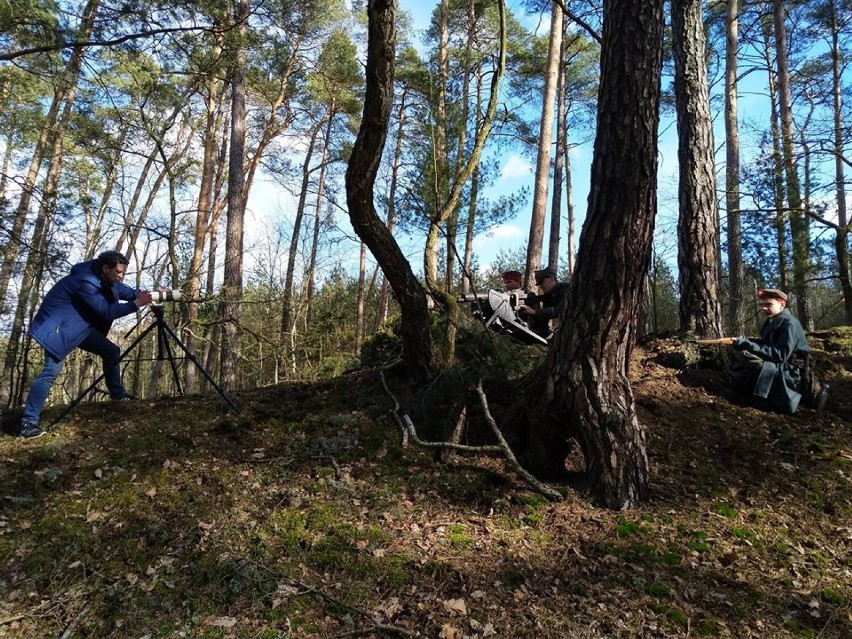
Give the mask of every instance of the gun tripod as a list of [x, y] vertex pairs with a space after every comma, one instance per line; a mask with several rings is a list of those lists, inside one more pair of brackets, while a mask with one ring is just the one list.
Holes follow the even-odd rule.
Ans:
[[[119, 365], [126, 357], [146, 336], [156, 329], [157, 333], [157, 355], [155, 359], [159, 361], [168, 360], [172, 374], [173, 381], [180, 395], [184, 395], [177, 368], [175, 353], [170, 343], [170, 339], [184, 354], [183, 358], [191, 361], [207, 380], [225, 401], [232, 410], [237, 411], [237, 407], [233, 402], [198, 361], [165, 320], [163, 306], [153, 304], [149, 307], [156, 320], [148, 325], [124, 351], [119, 355]], [[74, 400], [65, 409], [51, 424], [52, 426], [59, 422], [81, 402], [105, 377], [105, 373], [102, 374]], [[140, 325], [138, 321], [130, 333]]]

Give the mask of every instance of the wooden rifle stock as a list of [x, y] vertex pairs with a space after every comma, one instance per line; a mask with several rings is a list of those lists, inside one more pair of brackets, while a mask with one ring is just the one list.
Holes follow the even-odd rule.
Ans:
[[698, 339], [694, 340], [696, 344], [703, 345], [722, 345], [729, 346], [733, 345], [737, 338], [735, 337], [721, 337], [723, 338], [707, 339]]

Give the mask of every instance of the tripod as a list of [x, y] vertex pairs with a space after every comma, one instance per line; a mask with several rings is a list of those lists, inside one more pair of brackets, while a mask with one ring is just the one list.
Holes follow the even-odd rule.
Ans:
[[[173, 380], [180, 396], [184, 394], [178, 373], [174, 352], [170, 343], [169, 338], [183, 351], [185, 358], [192, 362], [233, 411], [238, 411], [237, 407], [194, 356], [167, 323], [164, 317], [164, 308], [160, 305], [153, 304], [148, 307], [156, 319], [119, 355], [119, 363], [153, 330], [157, 329], [157, 361], [168, 360], [170, 364]], [[105, 373], [103, 373], [72, 402], [65, 409], [58, 417], [54, 419], [50, 426], [57, 424], [83, 400], [105, 377]], [[138, 323], [131, 332], [140, 324]]]

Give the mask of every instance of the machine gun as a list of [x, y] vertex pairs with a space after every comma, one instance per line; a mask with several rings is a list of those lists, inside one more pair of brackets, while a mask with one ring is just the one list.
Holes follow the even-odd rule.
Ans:
[[503, 292], [491, 289], [486, 293], [468, 294], [458, 298], [458, 302], [473, 303], [473, 315], [483, 320], [486, 327], [500, 334], [506, 334], [525, 344], [547, 344], [547, 340], [530, 329], [525, 321], [518, 316], [517, 309], [523, 305], [533, 306], [537, 301], [537, 296], [533, 293], [522, 291]]

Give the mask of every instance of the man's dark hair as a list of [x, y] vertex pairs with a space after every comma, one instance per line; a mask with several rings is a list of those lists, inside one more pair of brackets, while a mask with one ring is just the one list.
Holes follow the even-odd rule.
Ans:
[[96, 261], [100, 267], [106, 266], [111, 269], [116, 267], [119, 264], [128, 265], [129, 261], [123, 254], [117, 251], [111, 250], [100, 253], [96, 259]]

